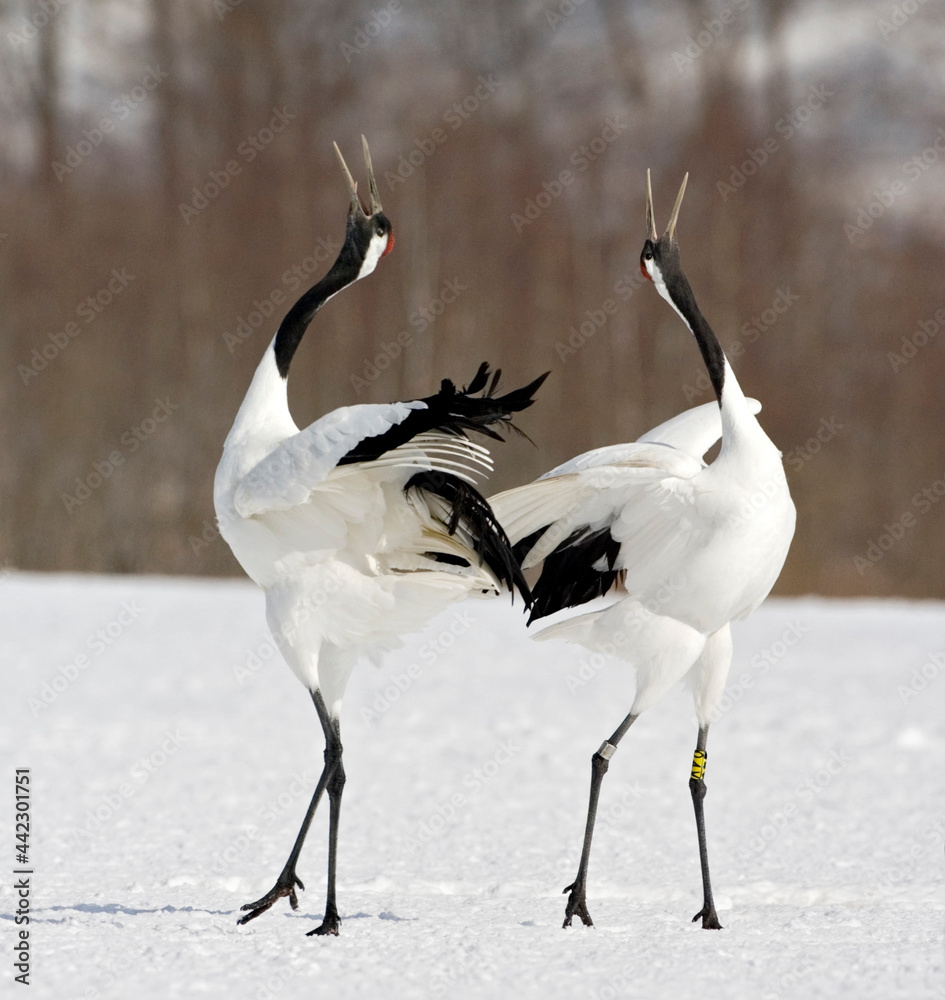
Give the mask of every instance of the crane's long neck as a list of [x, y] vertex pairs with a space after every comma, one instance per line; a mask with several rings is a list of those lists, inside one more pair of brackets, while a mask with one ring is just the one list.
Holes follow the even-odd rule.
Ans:
[[353, 253], [347, 241], [329, 272], [294, 304], [282, 321], [272, 344], [272, 349], [279, 374], [283, 379], [287, 379], [290, 365], [296, 351], [311, 321], [322, 306], [333, 296], [360, 277], [364, 260]]
[[365, 259], [358, 253], [350, 239], [346, 240], [341, 252], [329, 272], [294, 304], [285, 317], [260, 362], [227, 439], [227, 444], [250, 437], [260, 442], [275, 442], [298, 431], [290, 413], [288, 405], [287, 381], [290, 364], [303, 336], [315, 315], [330, 298], [368, 272]]
[[747, 438], [756, 438], [759, 434], [767, 439], [749, 407], [732, 369], [713, 330], [699, 309], [688, 281], [680, 270], [667, 279], [658, 289], [692, 332], [702, 355], [711, 382], [720, 406], [723, 430], [723, 449], [736, 447]]
[[675, 285], [668, 288], [668, 300], [692, 332], [702, 355], [712, 385], [721, 407], [723, 399], [723, 391], [734, 378], [724, 353], [714, 332], [698, 307], [685, 276], [681, 276], [676, 280]]

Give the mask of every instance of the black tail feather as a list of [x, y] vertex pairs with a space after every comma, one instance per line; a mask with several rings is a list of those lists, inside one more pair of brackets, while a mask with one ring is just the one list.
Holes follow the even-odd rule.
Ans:
[[[473, 550], [481, 565], [485, 564], [499, 582], [508, 587], [512, 594], [516, 588], [524, 599], [527, 608], [531, 607], [531, 594], [509, 540], [486, 499], [471, 485], [454, 475], [438, 471], [423, 471], [412, 476], [405, 486], [405, 492], [415, 489], [425, 491], [443, 499], [449, 507], [450, 515], [445, 527], [451, 536], [461, 527], [472, 540]], [[449, 563], [456, 558], [452, 555], [445, 557], [431, 553], [439, 561]]]
[[[607, 593], [620, 577], [622, 570], [613, 569], [621, 546], [610, 534], [609, 526], [593, 531], [585, 527], [575, 531], [544, 559], [541, 574], [533, 589], [533, 600], [528, 624], [568, 607], [578, 606]], [[523, 559], [545, 529], [541, 529], [518, 544], [528, 543], [526, 551], [520, 551], [518, 547], [513, 551]]]
[[512, 549], [513, 555], [518, 563], [522, 564], [533, 548], [550, 527], [550, 525], [545, 525], [528, 535], [524, 537], [514, 544]]
[[[484, 390], [488, 381], [489, 370], [487, 362], [482, 362], [472, 381], [462, 390], [465, 394], [470, 395]], [[495, 372], [493, 379], [493, 389], [494, 389], [501, 374], [501, 369]], [[443, 382], [451, 385], [448, 379]]]
[[[533, 397], [549, 373], [545, 373], [527, 385], [501, 396], [495, 397], [501, 371], [491, 373], [488, 364], [483, 362], [467, 387], [459, 391], [451, 380], [443, 379], [438, 394], [421, 399], [425, 407], [412, 410], [402, 421], [383, 434], [365, 438], [339, 461], [338, 465], [371, 461], [409, 441], [417, 435], [435, 430], [465, 436], [469, 430], [499, 441], [505, 440], [493, 427], [498, 425], [505, 430], [523, 434], [512, 422], [512, 415], [529, 407], [534, 401]], [[473, 394], [485, 390], [481, 396]]]

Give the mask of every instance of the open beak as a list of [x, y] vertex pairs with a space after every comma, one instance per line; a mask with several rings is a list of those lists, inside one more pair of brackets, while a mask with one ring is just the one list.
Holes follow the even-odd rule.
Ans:
[[688, 179], [688, 171], [684, 176], [665, 234], [671, 242], [675, 239], [675, 229], [681, 204], [685, 191]]
[[370, 199], [370, 212], [367, 212], [361, 202], [357, 192], [357, 185], [352, 176], [337, 144], [334, 142], [334, 148], [342, 170], [350, 196], [350, 210], [358, 212], [368, 217], [382, 211], [376, 180], [374, 175], [370, 152], [366, 138], [362, 134], [363, 151], [368, 182], [368, 187]]
[[652, 193], [651, 182], [651, 173], [649, 167], [647, 170], [646, 195], [646, 226], [648, 238], [654, 242], [658, 241], [658, 237], [655, 224]]
[[[648, 238], [654, 242], [658, 241], [654, 215], [650, 170], [648, 168], [647, 173], [646, 208], [646, 223]], [[675, 230], [681, 205], [688, 180], [688, 171], [684, 177], [664, 235], [671, 242], [675, 240]]]
[[369, 147], [366, 138], [362, 135], [363, 152], [369, 187], [371, 216], [383, 210], [380, 202], [376, 180], [374, 174]]

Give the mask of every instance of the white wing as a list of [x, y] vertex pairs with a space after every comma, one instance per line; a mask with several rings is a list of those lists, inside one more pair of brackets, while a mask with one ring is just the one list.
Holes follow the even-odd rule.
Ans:
[[384, 404], [363, 404], [336, 409], [281, 443], [246, 474], [236, 488], [234, 495], [234, 506], [239, 516], [250, 517], [267, 511], [286, 510], [301, 505], [337, 466], [338, 461], [364, 439], [385, 433], [405, 419], [412, 409], [425, 408], [426, 404], [418, 401]]
[[[640, 448], [643, 444], [667, 446], [699, 459], [720, 439], [722, 432], [720, 409], [715, 401], [686, 410], [640, 436], [636, 442], [607, 446], [583, 453], [544, 474], [542, 479], [599, 466], [629, 462], [635, 463], [655, 453]], [[747, 402], [752, 413], [760, 412], [761, 404], [756, 400], [748, 398]], [[657, 465], [663, 460], [656, 456], [654, 460]]]
[[[718, 403], [713, 401], [687, 410], [673, 417], [637, 438], [640, 443], [657, 443], [676, 448], [695, 457], [701, 457], [720, 439], [722, 432], [720, 409]], [[760, 401], [746, 397], [749, 411], [754, 415], [761, 411]]]
[[[622, 548], [614, 569], [645, 566], [648, 558], [673, 562], [691, 541], [689, 530], [697, 520], [692, 515], [698, 497], [690, 482], [705, 466], [701, 457], [722, 435], [719, 404], [712, 402], [689, 409], [642, 435], [637, 442], [606, 446], [579, 455], [527, 485], [493, 497], [489, 500], [513, 544], [543, 528], [547, 529], [525, 557], [524, 568], [537, 565], [576, 531], [594, 532], [606, 527]], [[761, 410], [757, 400], [748, 400], [753, 413]]]
[[[569, 471], [549, 473], [533, 483], [492, 497], [490, 503], [513, 544], [543, 528], [547, 529], [522, 562], [524, 568], [536, 565], [580, 528], [595, 531], [607, 527], [615, 540], [624, 542], [626, 535], [621, 522], [626, 515], [642, 530], [641, 517], [655, 523], [672, 520], [674, 508], [691, 497], [690, 481], [704, 466], [700, 460], [675, 449], [656, 444], [617, 445], [584, 454], [561, 468]], [[632, 518], [630, 510], [637, 510], [640, 516]]]

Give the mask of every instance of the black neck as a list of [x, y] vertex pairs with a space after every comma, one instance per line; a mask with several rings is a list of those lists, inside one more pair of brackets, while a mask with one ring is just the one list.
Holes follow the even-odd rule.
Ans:
[[689, 327], [697, 342], [718, 400], [721, 406], [725, 369], [725, 359], [723, 351], [716, 336], [697, 305], [689, 283], [682, 271], [665, 279], [667, 289], [673, 301]]
[[363, 255], [359, 254], [350, 236], [350, 231], [338, 257], [325, 277], [312, 287], [294, 304], [281, 323], [276, 336], [274, 346], [275, 358], [280, 376], [286, 380], [292, 359], [306, 330], [317, 312], [329, 298], [357, 279], [363, 262]]

